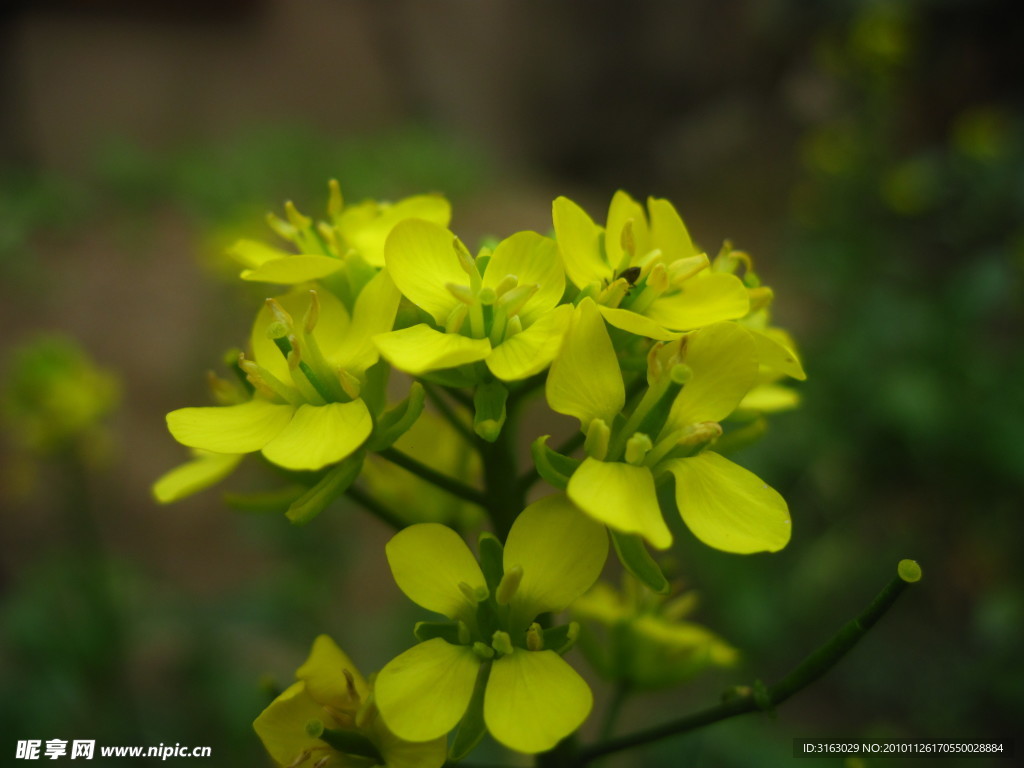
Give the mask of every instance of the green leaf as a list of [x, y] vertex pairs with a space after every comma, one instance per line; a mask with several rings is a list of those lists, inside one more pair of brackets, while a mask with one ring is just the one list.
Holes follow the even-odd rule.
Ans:
[[669, 590], [669, 583], [658, 565], [651, 556], [644, 545], [641, 537], [634, 534], [624, 534], [609, 527], [614, 547], [621, 563], [629, 572], [649, 588], [659, 594], [666, 594]]

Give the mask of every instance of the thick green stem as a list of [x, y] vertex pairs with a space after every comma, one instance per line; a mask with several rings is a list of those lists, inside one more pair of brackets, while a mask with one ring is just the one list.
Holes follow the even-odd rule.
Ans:
[[517, 475], [516, 436], [516, 414], [514, 410], [516, 401], [510, 400], [507, 406], [508, 412], [506, 422], [495, 442], [482, 444], [485, 491], [485, 507], [491, 520], [496, 536], [504, 543], [515, 519], [525, 505], [525, 489], [518, 481]]
[[909, 584], [920, 578], [920, 571], [914, 563], [911, 569], [904, 560], [899, 566], [899, 573], [858, 617], [847, 624], [832, 638], [809, 656], [780, 682], [758, 693], [749, 694], [700, 711], [683, 718], [632, 734], [604, 741], [581, 750], [575, 761], [566, 765], [583, 766], [603, 756], [633, 748], [672, 736], [680, 735], [725, 719], [752, 712], [770, 710], [816, 680], [839, 662], [892, 606]]
[[415, 475], [459, 498], [489, 509], [487, 498], [483, 493], [428, 466], [399, 450], [392, 447], [380, 451], [379, 455]]

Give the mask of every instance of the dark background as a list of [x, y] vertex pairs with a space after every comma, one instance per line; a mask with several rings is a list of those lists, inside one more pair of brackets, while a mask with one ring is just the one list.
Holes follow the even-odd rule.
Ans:
[[1024, 618], [1021, 565], [1024, 434], [1021, 279], [1024, 257], [1024, 31], [1013, 3], [982, 0], [893, 2], [767, 0], [682, 2], [257, 1], [147, 2], [65, 0], [7, 5], [0, 34], [0, 371], [10, 378], [16, 349], [42, 330], [67, 332], [121, 382], [121, 405], [111, 419], [104, 461], [75, 481], [65, 459], [25, 456], [13, 432], [4, 443], [0, 561], [0, 751], [22, 738], [95, 738], [100, 744], [210, 744], [217, 766], [265, 764], [250, 722], [266, 702], [271, 680], [285, 685], [317, 632], [330, 631], [367, 672], [402, 650], [416, 610], [396, 592], [381, 555], [389, 531], [343, 504], [298, 531], [279, 518], [230, 512], [213, 491], [167, 508], [150, 501], [150, 482], [185, 456], [162, 426], [167, 410], [204, 401], [203, 373], [244, 338], [263, 289], [238, 287], [222, 251], [238, 234], [263, 238], [262, 214], [289, 199], [319, 215], [330, 176], [339, 178], [348, 200], [442, 191], [454, 202], [454, 228], [467, 240], [550, 226], [550, 200], [568, 193], [600, 220], [614, 190], [673, 199], [698, 242], [713, 253], [725, 237], [751, 253], [777, 297], [775, 320], [795, 333], [808, 373], [801, 410], [775, 418], [766, 440], [740, 458], [788, 498], [794, 519], [794, 541], [779, 555], [736, 558], [683, 539], [675, 552], [682, 575], [704, 596], [698, 617], [745, 652], [741, 669], [708, 675], [686, 689], [635, 697], [625, 708], [623, 732], [710, 705], [728, 684], [776, 680], [864, 606], [906, 556], [920, 561], [926, 577], [838, 668], [768, 718], [749, 717], [618, 759], [620, 765], [789, 765], [792, 738], [1013, 739], [1022, 713]]

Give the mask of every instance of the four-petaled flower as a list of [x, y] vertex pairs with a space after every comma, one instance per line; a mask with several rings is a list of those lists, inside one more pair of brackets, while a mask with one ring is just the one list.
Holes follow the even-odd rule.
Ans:
[[315, 639], [309, 658], [296, 672], [297, 681], [284, 691], [262, 712], [252, 725], [277, 765], [288, 767], [347, 768], [355, 766], [397, 768], [440, 768], [446, 758], [446, 746], [443, 738], [414, 743], [397, 738], [384, 724], [374, 703], [370, 686], [342, 650], [325, 634]]
[[580, 726], [592, 707], [592, 695], [586, 683], [560, 656], [575, 636], [575, 626], [543, 630], [533, 620], [541, 613], [562, 611], [595, 582], [606, 559], [608, 544], [605, 529], [580, 513], [564, 495], [554, 495], [529, 505], [515, 521], [499, 559], [485, 556], [482, 540], [480, 565], [455, 531], [437, 524], [419, 524], [401, 531], [387, 545], [387, 556], [398, 586], [413, 601], [456, 622], [449, 631], [420, 643], [388, 663], [376, 678], [376, 701], [387, 724], [397, 735], [410, 740], [426, 740], [447, 733], [463, 720], [479, 719], [479, 708], [487, 729], [498, 742], [518, 751], [532, 753], [548, 750]]

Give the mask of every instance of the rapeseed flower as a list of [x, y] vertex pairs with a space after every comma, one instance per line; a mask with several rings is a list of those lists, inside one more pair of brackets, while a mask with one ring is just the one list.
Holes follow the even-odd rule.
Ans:
[[722, 434], [721, 422], [733, 412], [756, 381], [759, 363], [757, 343], [749, 331], [737, 323], [721, 322], [687, 334], [670, 343], [654, 345], [648, 356], [647, 389], [638, 403], [625, 415], [625, 387], [615, 351], [596, 303], [586, 297], [575, 310], [571, 328], [547, 379], [546, 397], [552, 410], [578, 418], [586, 437], [586, 457], [569, 478], [566, 488], [569, 498], [586, 513], [619, 532], [640, 534], [658, 549], [668, 548], [673, 541], [658, 504], [655, 484], [671, 474], [675, 479], [675, 500], [683, 520], [698, 539], [715, 548], [736, 553], [779, 550], [789, 541], [791, 525], [787, 505], [780, 495], [752, 473], [707, 448]]
[[427, 221], [411, 220], [398, 223], [387, 240], [384, 251], [386, 265], [401, 293], [433, 320], [377, 336], [375, 341], [382, 355], [398, 369], [417, 375], [484, 361], [493, 376], [506, 382], [527, 378], [545, 369], [557, 353], [570, 313], [569, 307], [556, 307], [564, 293], [565, 278], [554, 241], [533, 232], [519, 232], [497, 244], [493, 251], [483, 251], [475, 260], [459, 239], [445, 227]]
[[748, 292], [741, 281], [732, 274], [711, 270], [709, 257], [695, 247], [682, 220], [671, 203], [664, 199], [648, 198], [647, 211], [626, 193], [620, 190], [612, 198], [605, 228], [598, 226], [583, 209], [566, 197], [558, 197], [553, 204], [553, 221], [557, 243], [569, 279], [584, 296], [593, 297], [603, 318], [611, 325], [637, 335], [654, 339], [669, 340], [678, 336], [678, 332], [745, 316], [749, 309]]
[[[415, 741], [439, 737], [463, 722], [457, 740], [473, 745], [486, 728], [497, 741], [512, 749], [528, 753], [545, 752], [579, 727], [592, 708], [592, 695], [586, 683], [561, 657], [575, 639], [576, 625], [543, 630], [534, 620], [539, 614], [563, 610], [595, 582], [606, 560], [608, 544], [603, 528], [579, 512], [563, 494], [544, 498], [527, 507], [513, 524], [504, 548], [491, 535], [482, 536], [480, 564], [457, 533], [439, 524], [419, 524], [403, 530], [388, 543], [386, 551], [391, 570], [401, 590], [418, 605], [447, 617], [450, 622], [417, 625], [417, 636], [423, 641], [394, 659], [381, 670], [376, 680], [376, 700], [386, 724], [400, 737]], [[473, 729], [479, 723], [479, 732], [462, 737], [462, 729]]]
[[398, 738], [384, 724], [373, 701], [372, 689], [344, 652], [325, 634], [315, 639], [309, 658], [296, 672], [297, 681], [283, 692], [262, 712], [253, 725], [268, 752], [277, 764], [286, 768], [345, 768], [380, 766], [387, 768], [439, 768], [445, 762], [446, 746], [443, 737], [414, 744]]

